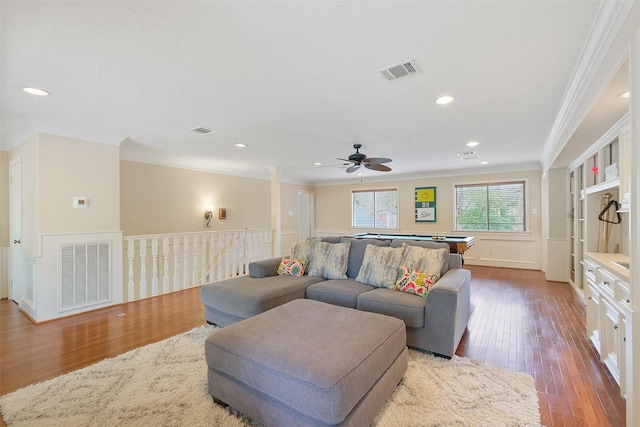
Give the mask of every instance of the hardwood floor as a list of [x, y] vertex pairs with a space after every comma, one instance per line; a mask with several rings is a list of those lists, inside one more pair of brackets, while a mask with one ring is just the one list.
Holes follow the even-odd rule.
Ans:
[[[619, 389], [586, 337], [585, 308], [569, 284], [545, 281], [543, 273], [535, 271], [467, 266], [472, 272], [472, 316], [456, 354], [510, 370], [528, 373], [534, 377], [538, 393], [542, 423], [546, 426], [625, 426], [625, 402], [619, 395]], [[198, 288], [122, 305], [37, 325], [32, 324], [18, 309], [15, 303], [5, 300], [0, 301], [0, 395], [92, 364], [104, 358], [112, 357], [134, 348], [178, 334], [205, 323]]]

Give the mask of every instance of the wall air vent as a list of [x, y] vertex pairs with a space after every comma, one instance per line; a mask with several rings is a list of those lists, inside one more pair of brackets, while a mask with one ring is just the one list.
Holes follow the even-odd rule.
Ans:
[[408, 60], [401, 63], [375, 70], [381, 73], [384, 78], [389, 81], [416, 74], [420, 72], [419, 68], [418, 68], [413, 60]]
[[463, 160], [476, 159], [481, 157], [474, 151], [468, 151], [466, 152], [461, 152], [457, 153], [457, 156], [461, 158]]
[[213, 130], [202, 127], [196, 127], [198, 128], [191, 129], [191, 132], [198, 134], [204, 135], [216, 132]]
[[59, 294], [59, 312], [101, 304], [111, 300], [111, 278], [110, 274], [111, 262], [110, 255], [111, 251], [109, 242], [105, 241], [77, 243], [61, 243], [58, 248], [58, 256], [59, 276], [58, 280]]

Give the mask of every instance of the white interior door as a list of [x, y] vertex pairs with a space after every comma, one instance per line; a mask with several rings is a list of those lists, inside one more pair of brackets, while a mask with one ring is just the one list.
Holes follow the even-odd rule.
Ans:
[[311, 193], [299, 191], [297, 197], [297, 208], [298, 240], [303, 240], [312, 236], [312, 202]]
[[20, 304], [22, 272], [21, 228], [22, 209], [21, 194], [21, 161], [17, 160], [10, 163], [10, 265], [9, 298]]

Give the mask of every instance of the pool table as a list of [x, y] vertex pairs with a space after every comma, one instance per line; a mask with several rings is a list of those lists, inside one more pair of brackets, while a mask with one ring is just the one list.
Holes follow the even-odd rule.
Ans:
[[402, 234], [373, 233], [369, 232], [367, 233], [361, 233], [352, 235], [351, 237], [358, 238], [372, 238], [389, 240], [396, 239], [419, 240], [426, 240], [446, 243], [449, 244], [451, 253], [455, 253], [464, 254], [474, 243], [474, 236], [455, 236], [433, 235]]

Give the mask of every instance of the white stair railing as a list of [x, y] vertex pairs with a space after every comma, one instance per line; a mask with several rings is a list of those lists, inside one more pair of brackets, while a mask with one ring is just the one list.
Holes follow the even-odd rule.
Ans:
[[127, 302], [164, 294], [248, 274], [248, 266], [250, 262], [272, 257], [273, 229], [253, 229], [249, 230], [219, 231], [131, 236], [124, 237], [124, 268], [125, 284], [124, 295]]

